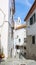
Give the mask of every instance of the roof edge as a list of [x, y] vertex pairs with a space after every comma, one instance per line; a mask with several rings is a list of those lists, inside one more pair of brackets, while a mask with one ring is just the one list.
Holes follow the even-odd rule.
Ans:
[[18, 26], [14, 29], [16, 30], [24, 28], [26, 28], [26, 24], [24, 25], [25, 24]]
[[[30, 15], [30, 11], [32, 14], [31, 10], [32, 10], [34, 5], [36, 4], [36, 0], [35, 0], [29, 11], [26, 16], [24, 20], [25, 22], [27, 20]], [[34, 6], [34, 8], [35, 8], [35, 7]], [[28, 17], [27, 18], [27, 16], [28, 16]]]

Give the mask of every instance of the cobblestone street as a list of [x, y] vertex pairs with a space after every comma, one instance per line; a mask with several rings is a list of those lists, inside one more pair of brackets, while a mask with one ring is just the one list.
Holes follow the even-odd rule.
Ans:
[[36, 65], [36, 61], [32, 60], [20, 59], [11, 59], [11, 58], [5, 61], [1, 62], [0, 61], [0, 65]]

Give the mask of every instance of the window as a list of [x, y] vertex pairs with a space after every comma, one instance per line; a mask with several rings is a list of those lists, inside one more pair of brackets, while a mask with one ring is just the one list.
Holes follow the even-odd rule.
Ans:
[[32, 36], [32, 44], [35, 44], [35, 36]]
[[24, 37], [24, 43], [28, 42], [27, 41], [26, 37], [25, 39]]
[[21, 40], [22, 39], [19, 39], [19, 43]]
[[26, 46], [24, 46], [24, 49], [26, 49]]
[[34, 24], [35, 20], [35, 16], [36, 18], [35, 14], [35, 12], [32, 17], [30, 19], [30, 25]]
[[0, 48], [0, 52], [1, 54], [1, 50]]
[[16, 49], [19, 49], [19, 46], [16, 46]]
[[18, 34], [17, 37], [18, 39]]
[[34, 18], [34, 23], [35, 21], [35, 12], [33, 16]]
[[30, 19], [30, 25], [34, 24], [33, 23], [33, 15]]
[[24, 56], [26, 57], [26, 52], [24, 52]]
[[20, 19], [19, 22], [20, 24]]
[[10, 16], [11, 14], [11, 7], [10, 9]]
[[11, 39], [13, 36], [13, 30], [11, 26]]

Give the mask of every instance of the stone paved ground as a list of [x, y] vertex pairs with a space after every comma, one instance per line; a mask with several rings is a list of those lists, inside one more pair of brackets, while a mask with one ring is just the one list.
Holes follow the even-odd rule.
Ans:
[[22, 59], [13, 59], [11, 58], [5, 61], [1, 62], [0, 61], [0, 65], [36, 65], [36, 61], [32, 60]]

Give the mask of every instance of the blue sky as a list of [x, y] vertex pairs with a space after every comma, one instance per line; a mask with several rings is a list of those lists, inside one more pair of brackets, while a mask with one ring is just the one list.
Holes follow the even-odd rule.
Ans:
[[15, 18], [16, 20], [19, 16], [20, 17], [22, 21], [22, 25], [24, 23], [24, 19], [32, 5], [34, 1], [35, 0], [15, 0]]

